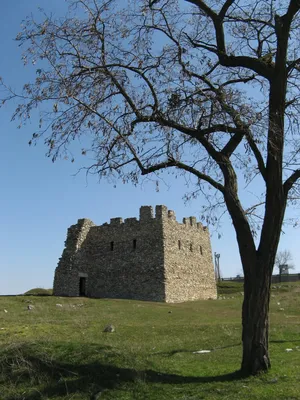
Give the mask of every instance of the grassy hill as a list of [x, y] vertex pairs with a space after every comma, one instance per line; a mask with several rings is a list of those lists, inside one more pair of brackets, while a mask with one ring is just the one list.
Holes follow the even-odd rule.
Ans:
[[53, 291], [52, 289], [36, 288], [34, 288], [24, 293], [25, 296], [51, 296]]
[[[218, 289], [222, 299], [216, 300], [191, 302], [179, 304], [167, 304], [122, 300], [21, 296], [0, 298], [0, 400], [70, 400], [135, 399], [163, 400], [260, 399], [285, 400], [300, 399], [300, 283], [287, 283], [274, 287], [271, 299], [270, 320], [270, 349], [272, 368], [268, 374], [240, 380], [234, 373], [239, 367], [241, 359], [241, 321], [242, 287], [224, 281]], [[112, 323], [116, 329], [116, 333], [103, 333], [104, 327]], [[202, 350], [210, 350], [210, 353], [193, 353]]]

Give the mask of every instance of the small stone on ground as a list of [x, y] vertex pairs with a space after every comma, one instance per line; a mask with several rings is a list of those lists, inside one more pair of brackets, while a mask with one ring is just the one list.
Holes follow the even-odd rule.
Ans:
[[200, 350], [198, 351], [194, 351], [193, 354], [200, 354], [209, 353], [212, 351], [210, 350]]
[[115, 328], [114, 325], [110, 324], [105, 327], [103, 332], [111, 333], [115, 332]]

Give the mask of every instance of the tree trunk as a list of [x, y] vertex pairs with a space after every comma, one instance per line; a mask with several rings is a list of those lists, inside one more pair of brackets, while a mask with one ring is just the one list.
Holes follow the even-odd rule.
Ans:
[[243, 331], [242, 335], [243, 347], [243, 355], [241, 369], [242, 374], [247, 375], [255, 375], [269, 369], [271, 365], [268, 351], [269, 311], [270, 289], [271, 283], [272, 269], [267, 265], [256, 265], [252, 277], [245, 278], [244, 285], [244, 299], [242, 311], [242, 319]]

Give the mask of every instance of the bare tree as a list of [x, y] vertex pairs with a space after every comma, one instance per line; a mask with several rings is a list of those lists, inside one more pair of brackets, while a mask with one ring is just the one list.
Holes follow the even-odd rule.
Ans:
[[281, 281], [281, 277], [283, 273], [289, 273], [287, 272], [291, 269], [294, 269], [293, 258], [291, 252], [288, 250], [282, 250], [284, 251], [280, 251], [276, 254], [275, 263], [275, 267], [278, 269], [280, 277], [280, 281]]
[[[53, 161], [60, 155], [73, 158], [70, 152], [70, 143], [82, 136], [90, 139], [90, 144], [82, 153], [91, 152], [95, 161], [87, 171], [106, 177], [137, 183], [141, 175], [158, 174], [165, 169], [191, 175], [194, 186], [191, 196], [205, 195], [212, 220], [217, 206], [225, 206], [235, 228], [244, 274], [244, 299], [242, 311], [243, 351], [241, 370], [244, 374], [255, 374], [270, 367], [268, 343], [270, 284], [286, 206], [298, 198], [298, 180], [300, 176], [299, 91], [300, 51], [299, 42], [299, 0], [244, 1], [240, 0], [133, 0], [121, 2], [110, 0], [70, 0], [70, 13], [60, 21], [46, 15], [40, 23], [29, 17], [17, 39], [25, 48], [23, 63], [39, 63], [35, 82], [26, 84], [21, 95], [5, 84], [8, 94], [5, 100], [16, 98], [21, 99], [13, 116], [24, 124], [35, 109], [42, 109], [39, 126], [30, 143], [43, 137]], [[249, 196], [242, 202], [239, 189], [248, 185], [258, 189], [256, 202], [249, 204]]]

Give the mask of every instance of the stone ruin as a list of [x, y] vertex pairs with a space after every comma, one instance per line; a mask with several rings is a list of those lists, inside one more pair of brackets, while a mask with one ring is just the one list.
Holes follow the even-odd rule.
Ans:
[[151, 206], [141, 206], [139, 221], [135, 218], [112, 218], [109, 222], [97, 227], [90, 219], [79, 219], [77, 224], [71, 226], [68, 230], [65, 248], [55, 271], [54, 286], [54, 295], [63, 296], [84, 296], [98, 298], [116, 298], [166, 302], [170, 303], [188, 301], [200, 299], [215, 299], [217, 294], [209, 230], [193, 217], [184, 218], [182, 224], [176, 221], [175, 213], [164, 206], [156, 206], [155, 217]]

